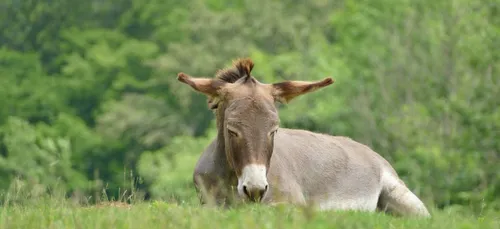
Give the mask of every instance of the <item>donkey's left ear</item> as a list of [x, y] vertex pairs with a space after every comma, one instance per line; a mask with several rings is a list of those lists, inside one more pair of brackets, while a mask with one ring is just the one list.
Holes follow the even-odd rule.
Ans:
[[335, 81], [329, 77], [319, 81], [288, 81], [272, 84], [273, 90], [274, 99], [283, 103], [287, 103], [294, 98], [301, 95], [312, 92], [329, 85]]
[[219, 89], [225, 85], [225, 82], [224, 82], [220, 80], [207, 78], [195, 78], [182, 72], [177, 75], [177, 80], [186, 84], [190, 86], [195, 90], [204, 94], [210, 97], [212, 97], [217, 96], [218, 92]]

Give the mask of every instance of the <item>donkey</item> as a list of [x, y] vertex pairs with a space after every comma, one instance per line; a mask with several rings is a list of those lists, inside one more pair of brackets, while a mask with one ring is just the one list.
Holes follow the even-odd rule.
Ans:
[[409, 190], [389, 163], [381, 156], [368, 147], [347, 137], [334, 136], [296, 129], [279, 128], [280, 122], [275, 102], [287, 103], [298, 96], [315, 91], [333, 83], [332, 78], [326, 78], [320, 81], [288, 81], [271, 84], [260, 83], [251, 74], [254, 64], [250, 58], [234, 60], [232, 67], [217, 70], [215, 78], [196, 78], [182, 72], [178, 73], [177, 80], [208, 96], [208, 104], [215, 114], [218, 133], [216, 137], [204, 151], [198, 161], [193, 176], [195, 187], [201, 198], [202, 205], [211, 199], [215, 200], [217, 205], [231, 204], [231, 193], [241, 200], [271, 204], [288, 203], [298, 205], [311, 205], [322, 210], [384, 211], [406, 216], [431, 217], [421, 200]]

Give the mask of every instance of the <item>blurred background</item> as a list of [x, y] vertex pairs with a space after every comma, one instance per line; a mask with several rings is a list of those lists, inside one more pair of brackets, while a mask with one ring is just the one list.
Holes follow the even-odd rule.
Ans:
[[22, 187], [32, 196], [41, 195], [61, 186], [68, 197], [94, 199], [102, 198], [117, 199], [134, 194], [144, 198], [183, 203], [198, 203], [192, 184], [193, 168], [202, 151], [215, 136], [214, 118], [206, 103], [206, 98], [175, 80], [180, 70], [195, 76], [212, 77], [217, 69], [229, 66], [234, 58], [251, 57], [255, 63], [253, 73], [261, 82], [270, 83], [285, 80], [315, 80], [330, 76], [336, 80], [333, 85], [279, 107], [282, 127], [301, 128], [324, 133], [348, 136], [371, 147], [390, 161], [406, 183], [426, 204], [440, 208], [459, 206], [479, 212], [486, 208], [500, 208], [500, 0], [340, 0], [336, 1], [318, 0], [301, 1], [293, 0], [167, 0], [0, 0], [0, 191], [1, 195]]

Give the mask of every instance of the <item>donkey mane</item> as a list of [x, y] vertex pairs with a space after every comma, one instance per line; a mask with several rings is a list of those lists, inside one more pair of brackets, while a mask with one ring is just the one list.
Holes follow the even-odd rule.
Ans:
[[[254, 65], [253, 61], [249, 58], [240, 58], [233, 61], [232, 67], [230, 67], [218, 70], [216, 73], [215, 79], [228, 83], [234, 83], [244, 77], [244, 82], [252, 78], [251, 74], [252, 68], [253, 70]], [[215, 112], [219, 106], [220, 98], [214, 97], [207, 97], [208, 108]]]
[[243, 77], [246, 77], [245, 81], [249, 79], [251, 76], [251, 72], [254, 66], [254, 64], [252, 60], [248, 58], [241, 58], [233, 61], [232, 67], [221, 69], [217, 71], [216, 76], [215, 78], [223, 81], [229, 83], [234, 83]]

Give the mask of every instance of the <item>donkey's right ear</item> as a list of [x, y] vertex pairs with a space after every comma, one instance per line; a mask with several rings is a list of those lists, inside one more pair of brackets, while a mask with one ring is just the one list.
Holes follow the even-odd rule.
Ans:
[[195, 90], [204, 94], [208, 96], [212, 96], [212, 97], [217, 95], [220, 88], [225, 85], [225, 82], [219, 80], [207, 78], [195, 78], [186, 74], [182, 72], [180, 72], [177, 76], [177, 80], [184, 83], [189, 85], [190, 86]]

